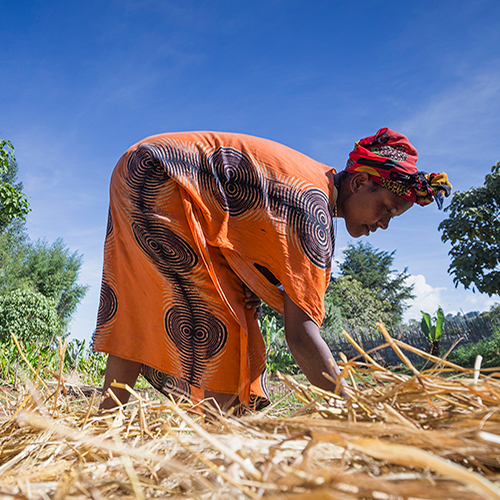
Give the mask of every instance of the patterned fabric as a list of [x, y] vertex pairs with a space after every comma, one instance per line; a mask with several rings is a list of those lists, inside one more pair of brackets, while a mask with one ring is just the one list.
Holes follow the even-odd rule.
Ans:
[[258, 409], [268, 404], [265, 346], [254, 312], [244, 309], [242, 282], [279, 312], [283, 312], [283, 292], [269, 281], [258, 268], [266, 268], [276, 277], [292, 300], [320, 325], [324, 315], [323, 297], [328, 283], [334, 243], [329, 198], [332, 191], [334, 170], [280, 144], [244, 135], [201, 132], [168, 134], [151, 137], [133, 146], [120, 160], [113, 173], [110, 190], [110, 210], [105, 246], [101, 298], [96, 331], [93, 340], [93, 349], [142, 363], [144, 375], [159, 391], [195, 401], [203, 400], [204, 390], [235, 395], [249, 408]]
[[367, 172], [373, 181], [385, 187], [399, 196], [421, 205], [427, 205], [435, 199], [440, 209], [443, 204], [443, 194], [449, 197], [452, 187], [445, 173], [438, 174], [434, 173], [429, 174], [417, 171], [416, 164], [418, 157], [417, 151], [405, 136], [386, 128], [378, 130], [377, 135], [367, 137], [356, 143], [355, 148], [350, 154], [346, 167], [347, 171], [352, 173]]

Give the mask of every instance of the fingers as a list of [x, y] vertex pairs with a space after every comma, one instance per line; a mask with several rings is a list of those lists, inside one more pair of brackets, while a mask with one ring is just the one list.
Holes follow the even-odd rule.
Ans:
[[245, 297], [243, 300], [247, 307], [248, 308], [255, 308], [261, 305], [261, 301], [257, 296], [253, 295], [252, 297]]
[[261, 317], [262, 313], [262, 306], [259, 305], [255, 310], [254, 317], [255, 319], [259, 319]]
[[246, 283], [242, 283], [242, 287], [245, 295], [245, 298], [256, 297], [256, 295], [244, 284]]
[[245, 308], [249, 310], [251, 309], [255, 309], [254, 319], [258, 319], [262, 314], [262, 307], [260, 298], [256, 295], [243, 283], [244, 298], [243, 300], [245, 304]]

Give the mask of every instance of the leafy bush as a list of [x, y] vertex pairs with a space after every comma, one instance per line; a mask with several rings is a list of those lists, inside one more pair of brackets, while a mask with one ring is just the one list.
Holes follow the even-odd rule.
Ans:
[[283, 327], [278, 327], [278, 323], [276, 317], [264, 315], [260, 320], [260, 327], [263, 334], [266, 345], [267, 365], [267, 369], [272, 373], [279, 371], [282, 373], [295, 374], [300, 371], [287, 345], [285, 337], [285, 332]]
[[0, 341], [4, 343], [10, 343], [12, 333], [19, 339], [28, 344], [38, 344], [47, 345], [51, 343], [58, 333], [60, 326], [55, 306], [55, 301], [46, 297], [40, 293], [29, 290], [15, 290], [0, 297]]
[[355, 328], [360, 325], [365, 325], [375, 330], [377, 321], [382, 317], [386, 324], [392, 324], [394, 319], [391, 309], [391, 304], [386, 300], [381, 300], [376, 290], [363, 287], [362, 283], [356, 279], [350, 276], [341, 276], [331, 281], [325, 296], [325, 305], [329, 314], [334, 313], [332, 306], [336, 307], [340, 312], [342, 320], [348, 325]]
[[457, 347], [449, 356], [450, 361], [452, 361], [462, 366], [472, 368], [474, 367], [475, 359], [480, 354], [483, 358], [482, 367], [496, 367], [500, 366], [500, 330], [497, 329], [492, 336], [475, 344], [469, 344]]
[[320, 329], [322, 336], [328, 342], [328, 338], [334, 339], [343, 338], [342, 330], [344, 330], [344, 326], [340, 307], [336, 306], [330, 301], [325, 301], [325, 317]]
[[28, 197], [19, 189], [19, 186], [14, 186], [9, 182], [8, 177], [10, 167], [16, 163], [14, 152], [14, 148], [11, 142], [7, 140], [1, 139], [0, 142], [0, 221], [3, 223], [8, 223], [17, 217], [25, 221], [27, 215], [31, 210], [29, 207]]

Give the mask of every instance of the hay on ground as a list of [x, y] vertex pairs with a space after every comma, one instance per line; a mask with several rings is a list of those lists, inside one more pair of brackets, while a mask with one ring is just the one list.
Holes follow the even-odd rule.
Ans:
[[[467, 370], [417, 350], [390, 337], [380, 324], [388, 343], [406, 366], [406, 372], [392, 372], [380, 365], [351, 339], [361, 357], [340, 364], [351, 389], [350, 399], [298, 382], [288, 375], [280, 378], [301, 403], [300, 408], [289, 411], [276, 404], [262, 412], [239, 417], [217, 415], [207, 419], [189, 404], [176, 404], [168, 399], [152, 400], [130, 389], [133, 395], [129, 404], [112, 413], [101, 412], [97, 407], [101, 396], [87, 388], [67, 390], [61, 372], [55, 386], [35, 378], [18, 392], [0, 387], [0, 484], [0, 499], [99, 499], [149, 498], [334, 500], [373, 499], [380, 500], [425, 499], [500, 499], [500, 368], [488, 371]], [[404, 351], [413, 351], [429, 361], [427, 370], [418, 371], [405, 356]]]

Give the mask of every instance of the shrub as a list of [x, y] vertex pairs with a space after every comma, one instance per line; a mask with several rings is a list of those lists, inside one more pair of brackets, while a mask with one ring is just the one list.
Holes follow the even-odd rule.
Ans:
[[0, 342], [9, 344], [12, 332], [19, 339], [26, 344], [37, 344], [38, 342], [44, 345], [50, 344], [58, 333], [60, 325], [55, 307], [55, 301], [47, 298], [40, 293], [31, 291], [32, 290], [15, 290], [6, 294], [0, 298]]
[[268, 370], [272, 373], [279, 371], [282, 373], [295, 374], [300, 371], [287, 345], [285, 337], [285, 332], [283, 327], [278, 327], [277, 318], [265, 315], [260, 320], [260, 327], [266, 344], [267, 366]]
[[497, 329], [492, 336], [475, 344], [469, 344], [457, 347], [449, 356], [450, 361], [452, 361], [462, 366], [472, 368], [474, 367], [475, 359], [480, 354], [483, 358], [482, 367], [496, 367], [500, 366], [500, 330]]

